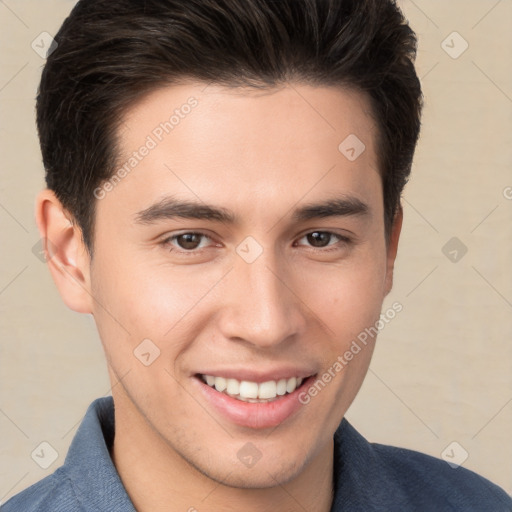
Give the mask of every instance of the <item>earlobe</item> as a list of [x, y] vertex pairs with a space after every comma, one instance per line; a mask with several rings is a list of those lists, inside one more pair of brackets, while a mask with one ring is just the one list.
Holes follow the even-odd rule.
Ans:
[[92, 313], [92, 300], [90, 290], [90, 259], [88, 251], [83, 242], [81, 229], [72, 221], [72, 217], [65, 209], [52, 190], [46, 189], [40, 192], [36, 200], [36, 220], [40, 235], [42, 239], [45, 253], [45, 257], [54, 281], [65, 304], [72, 310], [83, 313]]
[[387, 249], [387, 263], [386, 274], [385, 295], [388, 295], [392, 288], [393, 283], [394, 265], [396, 258], [403, 219], [403, 209], [400, 204], [395, 214], [395, 215], [391, 230], [390, 237]]

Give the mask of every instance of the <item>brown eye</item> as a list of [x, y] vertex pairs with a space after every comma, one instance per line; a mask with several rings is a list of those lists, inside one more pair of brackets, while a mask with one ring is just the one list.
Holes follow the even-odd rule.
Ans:
[[193, 250], [197, 248], [200, 244], [201, 240], [204, 235], [197, 233], [183, 233], [185, 234], [178, 235], [174, 237], [180, 248], [188, 250]]
[[326, 247], [329, 243], [331, 239], [333, 234], [328, 232], [320, 232], [318, 231], [316, 232], [309, 233], [306, 237], [309, 243], [314, 247]]
[[202, 249], [207, 248], [209, 243], [211, 245], [212, 239], [207, 235], [200, 232], [183, 232], [185, 233], [176, 234], [168, 237], [161, 242], [162, 245], [171, 251], [185, 254], [187, 253], [194, 254]]
[[306, 234], [299, 239], [296, 243], [299, 245], [303, 245], [312, 249], [316, 249], [323, 250], [323, 252], [335, 250], [340, 250], [345, 248], [351, 244], [351, 239], [345, 236], [327, 231], [313, 231]]

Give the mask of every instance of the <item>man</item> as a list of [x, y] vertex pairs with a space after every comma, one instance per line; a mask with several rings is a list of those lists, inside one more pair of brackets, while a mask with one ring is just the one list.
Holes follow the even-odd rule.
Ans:
[[113, 396], [92, 403], [73, 441], [63, 468], [6, 502], [1, 511], [262, 511], [512, 510], [512, 501], [502, 490], [474, 473], [418, 453], [366, 442], [344, 418], [363, 381], [370, 362], [383, 301], [390, 291], [402, 220], [400, 195], [409, 174], [420, 125], [421, 89], [413, 65], [417, 40], [393, 1], [380, 0], [80, 0], [55, 38], [58, 45], [43, 70], [37, 105], [37, 118], [48, 188], [38, 196], [36, 214], [52, 275], [65, 303], [75, 311], [93, 314], [106, 354]]

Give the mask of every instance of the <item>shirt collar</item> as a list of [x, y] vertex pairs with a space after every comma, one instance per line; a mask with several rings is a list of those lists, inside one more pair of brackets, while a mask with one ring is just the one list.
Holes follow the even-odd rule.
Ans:
[[96, 400], [90, 405], [72, 442], [65, 460], [64, 468], [72, 481], [73, 487], [79, 501], [85, 505], [87, 511], [92, 510], [116, 512], [136, 512], [134, 507], [121, 481], [110, 455], [114, 437], [114, 405], [112, 397], [104, 397]]

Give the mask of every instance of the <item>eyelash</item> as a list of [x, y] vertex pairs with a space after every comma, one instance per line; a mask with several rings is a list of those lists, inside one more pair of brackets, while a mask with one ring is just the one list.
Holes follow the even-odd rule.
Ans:
[[[348, 245], [353, 242], [350, 238], [330, 231], [313, 230], [306, 233], [299, 238], [299, 240], [304, 238], [313, 233], [317, 233], [328, 234], [339, 239], [339, 242], [344, 246]], [[181, 236], [189, 234], [192, 235], [198, 235], [214, 241], [211, 237], [204, 233], [196, 231], [187, 231], [165, 238], [161, 243], [162, 246], [169, 247], [171, 243]], [[206, 248], [188, 250], [171, 246], [169, 249], [170, 252], [176, 252], [186, 256], [193, 256], [198, 254]], [[334, 247], [330, 245], [322, 248], [309, 247], [312, 251], [325, 253], [340, 250], [340, 246]], [[337, 245], [336, 243], [331, 245]]]

